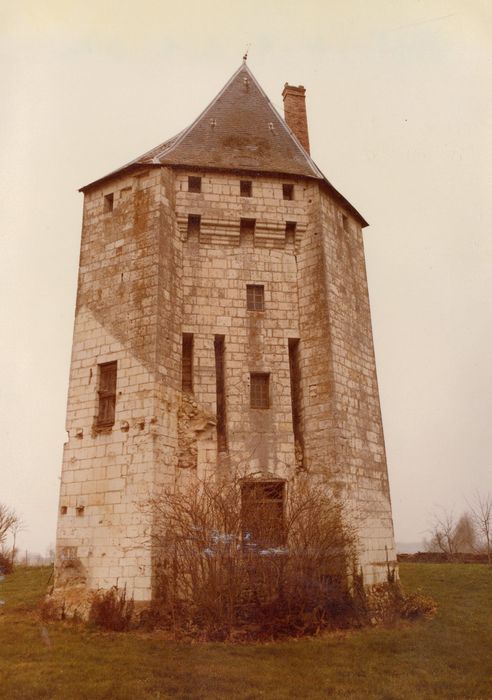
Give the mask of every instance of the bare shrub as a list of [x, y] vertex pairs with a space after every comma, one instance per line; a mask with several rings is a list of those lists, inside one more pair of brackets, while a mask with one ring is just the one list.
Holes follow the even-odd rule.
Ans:
[[6, 540], [8, 535], [12, 532], [21, 521], [15, 510], [0, 502], [0, 545], [3, 545]]
[[107, 630], [118, 631], [124, 631], [129, 629], [131, 625], [134, 611], [134, 603], [133, 598], [127, 599], [125, 590], [120, 590], [115, 587], [105, 591], [97, 591], [94, 595], [89, 614], [89, 622], [96, 626]]
[[61, 619], [60, 607], [53, 598], [49, 597], [44, 597], [40, 602], [38, 608], [39, 615], [42, 621], [49, 621], [57, 619]]
[[427, 545], [429, 551], [437, 551], [446, 554], [449, 558], [453, 558], [457, 551], [456, 547], [455, 534], [457, 524], [453, 513], [442, 508], [433, 516], [433, 522], [430, 531], [431, 538]]
[[10, 553], [0, 551], [0, 575], [6, 575], [12, 573], [13, 569], [12, 557]]
[[433, 522], [429, 531], [431, 536], [430, 541], [426, 541], [426, 550], [433, 552], [441, 552], [451, 561], [457, 559], [459, 554], [474, 553], [485, 553], [489, 564], [492, 560], [492, 497], [488, 494], [481, 494], [477, 491], [474, 495], [472, 501], [468, 503], [469, 511], [462, 514], [457, 521], [452, 512], [440, 507], [433, 517]]
[[224, 639], [234, 637], [273, 637], [285, 634], [297, 635], [316, 632], [330, 625], [345, 624], [352, 613], [352, 599], [347, 589], [348, 572], [352, 569], [355, 550], [355, 535], [345, 523], [342, 502], [330, 496], [324, 485], [315, 486], [301, 479], [287, 486], [282, 480], [275, 481], [235, 479], [227, 481], [196, 481], [181, 491], [165, 491], [151, 502], [154, 518], [152, 545], [157, 558], [156, 596], [158, 613], [162, 622], [179, 634], [191, 634], [210, 639]]
[[432, 618], [435, 614], [437, 610], [437, 603], [431, 598], [425, 595], [419, 590], [411, 593], [402, 593], [399, 600], [398, 609], [400, 616], [404, 619], [408, 619], [412, 620], [420, 618]]

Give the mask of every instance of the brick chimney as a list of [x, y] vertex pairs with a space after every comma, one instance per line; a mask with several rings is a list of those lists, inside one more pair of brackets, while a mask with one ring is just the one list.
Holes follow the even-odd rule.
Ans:
[[285, 120], [287, 124], [307, 152], [310, 153], [307, 119], [305, 100], [305, 90], [304, 86], [293, 86], [285, 83], [282, 95], [284, 103], [284, 112]]

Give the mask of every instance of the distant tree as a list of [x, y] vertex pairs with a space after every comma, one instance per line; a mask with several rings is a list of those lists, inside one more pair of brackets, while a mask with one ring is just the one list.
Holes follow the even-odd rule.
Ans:
[[441, 507], [438, 512], [434, 515], [432, 524], [430, 530], [430, 540], [428, 544], [429, 551], [438, 551], [453, 557], [456, 553], [455, 533], [457, 524], [453, 513]]
[[477, 544], [478, 540], [474, 521], [471, 514], [465, 511], [461, 516], [455, 526], [453, 536], [455, 553], [469, 553], [477, 551]]
[[9, 534], [11, 534], [13, 529], [19, 521], [20, 519], [15, 510], [1, 503], [0, 504], [0, 547], [3, 547]]
[[11, 526], [10, 530], [12, 537], [12, 541], [11, 560], [13, 566], [15, 559], [17, 552], [16, 543], [18, 534], [25, 529], [25, 524], [24, 520], [20, 517], [16, 515], [16, 520]]
[[477, 491], [474, 495], [472, 502], [468, 503], [470, 510], [470, 514], [476, 531], [478, 535], [481, 546], [487, 554], [488, 564], [492, 563], [492, 497], [490, 493], [482, 495]]

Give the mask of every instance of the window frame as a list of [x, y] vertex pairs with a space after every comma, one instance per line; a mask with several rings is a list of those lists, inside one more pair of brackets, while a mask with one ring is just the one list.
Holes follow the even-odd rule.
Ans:
[[271, 408], [271, 397], [270, 374], [269, 372], [250, 372], [250, 409], [257, 410], [267, 410]]
[[[115, 424], [116, 412], [117, 380], [117, 361], [111, 361], [98, 364], [98, 408], [96, 422], [96, 429], [109, 429]], [[107, 381], [108, 377], [114, 377], [111, 381]], [[110, 407], [108, 411], [107, 405]]]
[[257, 312], [261, 312], [265, 311], [264, 285], [258, 284], [246, 284], [246, 307], [248, 311]]

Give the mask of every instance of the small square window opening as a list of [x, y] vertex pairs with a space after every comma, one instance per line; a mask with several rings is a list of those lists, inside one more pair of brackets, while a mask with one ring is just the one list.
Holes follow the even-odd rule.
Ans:
[[294, 185], [285, 183], [282, 186], [283, 195], [283, 199], [286, 200], [292, 201], [294, 198]]
[[252, 181], [248, 180], [241, 180], [240, 183], [240, 196], [243, 197], [251, 197], [252, 195]]
[[251, 373], [250, 378], [250, 407], [256, 409], [266, 409], [270, 408], [270, 375], [267, 373]]
[[61, 506], [60, 511], [61, 515], [66, 515], [68, 510], [67, 507], [68, 506]]
[[109, 213], [113, 211], [114, 201], [114, 193], [111, 193], [104, 196], [104, 213]]
[[85, 508], [86, 507], [81, 505], [76, 507], [76, 514], [79, 518], [80, 517], [84, 515]]
[[247, 310], [252, 311], [264, 311], [264, 285], [247, 285]]
[[198, 176], [189, 176], [188, 179], [188, 191], [192, 193], [201, 193], [202, 189], [202, 178]]

